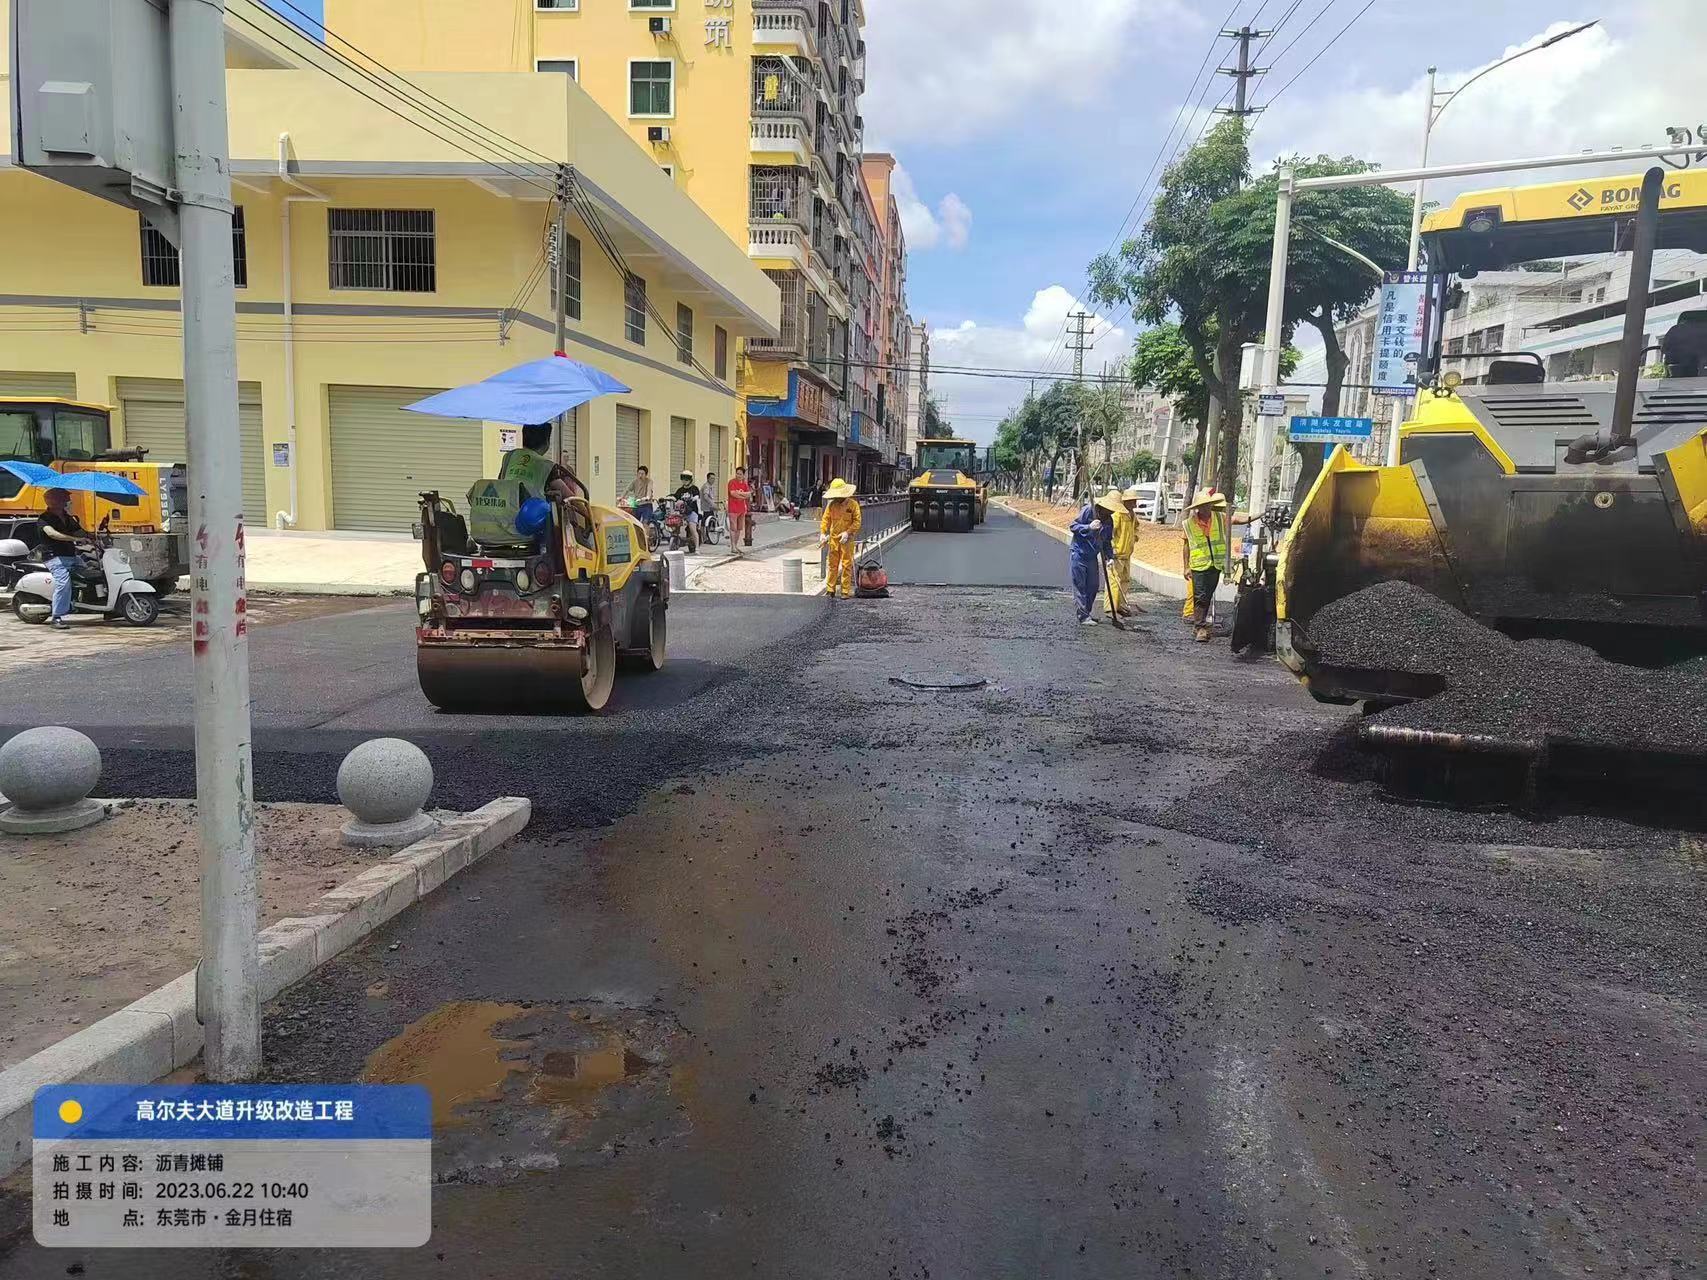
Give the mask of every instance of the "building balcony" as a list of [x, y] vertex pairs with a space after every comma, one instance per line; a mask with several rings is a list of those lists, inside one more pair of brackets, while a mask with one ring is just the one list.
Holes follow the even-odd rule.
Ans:
[[787, 0], [781, 3], [755, 0], [754, 22], [754, 44], [768, 52], [780, 49], [792, 54], [814, 59], [820, 57], [816, 36], [816, 24], [809, 19], [805, 4]]
[[788, 222], [803, 226], [816, 225], [816, 213], [808, 169], [796, 166], [755, 166], [750, 170], [750, 222], [755, 225], [777, 222]]
[[802, 270], [809, 265], [809, 249], [807, 235], [801, 228], [787, 223], [752, 224], [749, 230], [749, 256], [755, 259], [785, 261]]
[[753, 115], [760, 117], [790, 116], [805, 119], [813, 119], [816, 108], [814, 89], [785, 59], [778, 57], [755, 57], [753, 61], [752, 78]]
[[785, 154], [805, 165], [812, 162], [813, 152], [808, 131], [804, 122], [798, 119], [782, 117], [755, 119], [751, 122], [750, 150], [756, 154]]
[[805, 356], [807, 331], [807, 304], [805, 280], [799, 269], [767, 269], [765, 273], [779, 289], [782, 303], [778, 338], [773, 340], [749, 338], [746, 345], [749, 355], [755, 359], [799, 359]]

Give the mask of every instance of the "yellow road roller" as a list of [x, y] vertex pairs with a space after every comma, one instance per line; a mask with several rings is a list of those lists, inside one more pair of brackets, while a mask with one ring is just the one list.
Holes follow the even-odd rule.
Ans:
[[669, 581], [663, 560], [649, 552], [643, 526], [620, 510], [593, 505], [584, 498], [532, 498], [542, 518], [538, 528], [525, 535], [506, 531], [506, 521], [480, 520], [479, 504], [493, 500], [502, 481], [482, 481], [469, 492], [471, 519], [434, 491], [420, 495], [423, 571], [417, 579], [417, 666], [421, 691], [440, 710], [462, 712], [520, 711], [601, 712], [612, 697], [619, 662], [638, 672], [661, 670], [666, 660]]
[[[1614, 658], [1650, 650], [1667, 656], [1707, 651], [1707, 308], [1695, 281], [1632, 287], [1627, 305], [1586, 295], [1578, 312], [1506, 333], [1497, 350], [1464, 352], [1442, 344], [1443, 317], [1463, 305], [1462, 281], [1528, 264], [1559, 275], [1574, 258], [1597, 258], [1637, 282], [1651, 281], [1655, 248], [1707, 252], [1707, 173], [1651, 170], [1643, 177], [1601, 178], [1470, 193], [1427, 219], [1424, 241], [1428, 267], [1415, 416], [1401, 428], [1398, 466], [1364, 465], [1342, 448], [1335, 452], [1297, 512], [1275, 567], [1278, 658], [1323, 702], [1392, 704], [1432, 696], [1441, 686], [1426, 664], [1347, 660], [1357, 647], [1329, 643], [1321, 611], [1380, 583], [1409, 583], [1509, 637], [1571, 640]], [[1582, 341], [1558, 342], [1552, 329], [1596, 325], [1592, 368], [1581, 367]]]
[[912, 528], [916, 531], [969, 532], [984, 521], [987, 512], [988, 489], [977, 477], [978, 446], [972, 441], [953, 439], [920, 439], [917, 445], [916, 464], [920, 472], [908, 487], [909, 511]]

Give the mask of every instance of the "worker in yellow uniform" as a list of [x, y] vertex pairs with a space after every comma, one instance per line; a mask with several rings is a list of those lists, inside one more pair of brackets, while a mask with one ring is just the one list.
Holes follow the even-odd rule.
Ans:
[[1195, 629], [1194, 637], [1198, 643], [1208, 643], [1212, 637], [1210, 613], [1223, 570], [1228, 561], [1229, 536], [1228, 505], [1226, 497], [1212, 489], [1202, 490], [1184, 512], [1183, 527], [1183, 553], [1185, 574], [1189, 591], [1188, 603]]
[[1112, 525], [1112, 542], [1113, 558], [1108, 567], [1108, 581], [1105, 593], [1106, 603], [1110, 613], [1128, 617], [1139, 611], [1131, 600], [1131, 565], [1136, 543], [1137, 526], [1135, 512], [1137, 497], [1135, 492], [1111, 488], [1098, 505], [1110, 513]]
[[846, 481], [836, 478], [823, 494], [824, 508], [820, 526], [821, 542], [829, 547], [825, 581], [827, 595], [834, 599], [839, 592], [843, 599], [851, 598], [853, 594], [854, 560], [857, 548], [857, 537], [862, 527], [862, 510], [856, 499], [857, 487]]

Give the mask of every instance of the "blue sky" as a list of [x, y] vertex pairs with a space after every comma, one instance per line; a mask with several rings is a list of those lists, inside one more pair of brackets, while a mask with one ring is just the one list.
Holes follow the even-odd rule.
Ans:
[[[1355, 154], [1393, 168], [1417, 163], [1424, 73], [1432, 59], [1447, 87], [1555, 29], [1601, 17], [1601, 27], [1491, 74], [1451, 107], [1435, 136], [1436, 163], [1662, 141], [1665, 124], [1700, 124], [1698, 56], [1707, 43], [1707, 0], [1375, 0], [1361, 0], [1014, 0], [866, 0], [869, 80], [864, 106], [869, 150], [890, 149], [904, 166], [898, 186], [910, 240], [910, 310], [932, 328], [933, 363], [1068, 370], [1058, 339], [1063, 318], [1083, 292], [1085, 265], [1112, 242], [1153, 161], [1200, 128], [1198, 67], [1213, 44], [1212, 67], [1231, 53], [1232, 43], [1212, 41], [1231, 8], [1232, 23], [1279, 29], [1261, 62], [1274, 68], [1252, 91], [1259, 106], [1280, 95], [1259, 120], [1255, 148], [1264, 161], [1284, 152]], [[1025, 384], [943, 376], [935, 383], [960, 429], [986, 440]], [[1127, 316], [1100, 318], [1090, 366], [1121, 359], [1134, 335]], [[322, 0], [290, 0], [318, 16]], [[1210, 105], [1231, 82], [1219, 77]]]
[[[987, 0], [867, 0], [870, 81], [866, 104], [869, 146], [895, 151], [917, 196], [907, 218], [915, 233], [910, 263], [910, 306], [933, 330], [933, 363], [1068, 368], [1055, 340], [1090, 259], [1108, 247], [1191, 88], [1194, 74], [1232, 2], [1224, 0], [1007, 0], [994, 22]], [[1432, 59], [1449, 85], [1557, 27], [1603, 17], [1602, 27], [1487, 76], [1442, 118], [1433, 158], [1440, 163], [1663, 140], [1663, 125], [1698, 116], [1691, 59], [1707, 39], [1707, 5], [1697, 0], [1435, 0], [1422, 8], [1405, 0], [1378, 0], [1259, 120], [1255, 149], [1265, 160], [1288, 151], [1354, 153], [1395, 168], [1415, 165], [1420, 138], [1423, 76]], [[1264, 59], [1275, 68], [1253, 91], [1263, 105], [1364, 7], [1362, 0], [1239, 0], [1231, 25], [1273, 26], [1286, 19]], [[963, 430], [984, 439], [1025, 386], [943, 377], [936, 382]], [[1089, 363], [1118, 359], [1133, 336], [1128, 322], [1115, 331], [1105, 324]], [[952, 194], [954, 217], [946, 221], [940, 203]]]

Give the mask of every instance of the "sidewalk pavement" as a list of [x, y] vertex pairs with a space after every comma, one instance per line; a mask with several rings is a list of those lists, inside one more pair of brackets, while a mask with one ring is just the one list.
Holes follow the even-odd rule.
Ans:
[[[248, 530], [246, 576], [249, 591], [272, 594], [373, 596], [412, 595], [422, 566], [419, 543], [408, 535]], [[714, 572], [696, 589], [722, 592], [781, 591], [781, 555], [789, 550], [814, 547], [818, 534], [818, 512], [806, 512], [799, 521], [770, 514], [756, 516], [753, 547], [747, 550], [747, 560], [736, 560], [725, 546], [708, 547], [688, 560], [690, 580], [704, 571], [735, 565], [737, 570], [727, 575]], [[808, 577], [817, 577], [817, 556], [814, 549], [806, 558]], [[756, 561], [775, 562], [768, 571], [751, 572]], [[748, 585], [761, 583], [770, 576], [777, 578], [774, 586]]]

